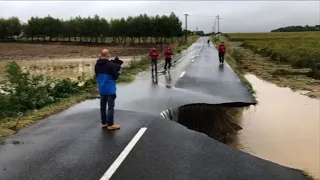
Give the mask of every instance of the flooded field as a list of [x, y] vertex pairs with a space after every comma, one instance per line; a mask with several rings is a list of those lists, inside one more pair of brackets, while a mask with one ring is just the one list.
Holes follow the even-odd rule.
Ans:
[[246, 77], [250, 82], [257, 93], [257, 99], [259, 103], [256, 107], [251, 107], [243, 111], [243, 115], [240, 119], [239, 125], [243, 128], [236, 138], [236, 142], [230, 146], [236, 146], [245, 151], [258, 157], [289, 167], [301, 169], [310, 173], [320, 179], [320, 100], [310, 98], [301, 94], [301, 92], [294, 92], [288, 88], [281, 88], [257, 78], [255, 75], [247, 75]]
[[[34, 60], [16, 60], [17, 64], [24, 70], [28, 70], [34, 74], [42, 74], [48, 76], [59, 78], [68, 78], [76, 80], [78, 76], [82, 76], [86, 78], [91, 78], [94, 74], [94, 68], [97, 58], [76, 58], [72, 59], [56, 59]], [[118, 58], [124, 61], [124, 64], [121, 66], [125, 66], [132, 60], [138, 60], [142, 57], [136, 56], [121, 56]], [[2, 79], [4, 82], [5, 68], [8, 61], [0, 61], [0, 83]], [[112, 60], [115, 57], [111, 57]]]
[[79, 76], [92, 77], [94, 65], [100, 53], [102, 48], [107, 48], [110, 50], [111, 56], [118, 56], [120, 59], [125, 61], [125, 66], [130, 60], [137, 59], [145, 55], [146, 55], [152, 46], [150, 45], [137, 45], [133, 47], [129, 46], [125, 47], [122, 45], [106, 47], [105, 45], [86, 46], [55, 44], [54, 43], [48, 44], [34, 44], [12, 43], [0, 43], [0, 83], [4, 82], [4, 74], [7, 61], [16, 61], [25, 70], [30, 70], [31, 73], [39, 73], [60, 78], [64, 78], [68, 77], [75, 80]]

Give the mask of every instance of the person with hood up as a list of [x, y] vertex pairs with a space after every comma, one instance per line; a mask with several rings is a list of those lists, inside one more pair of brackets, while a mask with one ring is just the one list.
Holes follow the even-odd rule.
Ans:
[[150, 52], [149, 51], [149, 56], [151, 61], [152, 77], [154, 76], [157, 77], [157, 66], [159, 53], [154, 46]]
[[167, 70], [167, 65], [169, 70], [170, 70], [171, 66], [171, 62], [173, 53], [171, 47], [169, 46], [167, 46], [164, 53], [165, 57], [165, 63], [164, 70]]
[[[121, 67], [119, 64], [111, 62], [109, 59], [110, 54], [108, 49], [103, 49], [101, 53], [101, 57], [97, 60], [95, 67], [95, 73], [97, 80], [98, 88], [100, 96], [100, 112], [101, 118], [102, 128], [106, 128], [109, 130], [113, 130], [120, 129], [120, 125], [114, 124], [114, 110], [116, 95], [116, 81], [119, 75], [119, 71]], [[106, 110], [107, 104], [108, 106], [108, 114], [107, 116]]]
[[220, 64], [224, 64], [224, 58], [226, 50], [226, 47], [224, 43], [225, 42], [221, 42], [219, 46], [218, 45], [219, 59]]

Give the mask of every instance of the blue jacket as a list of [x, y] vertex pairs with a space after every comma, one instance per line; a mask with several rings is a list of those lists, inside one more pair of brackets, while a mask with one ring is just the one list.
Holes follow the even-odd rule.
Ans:
[[98, 88], [100, 95], [111, 95], [116, 94], [116, 81], [119, 75], [120, 65], [113, 63], [110, 61], [106, 59], [98, 59], [96, 64], [95, 67], [95, 72], [97, 80], [98, 86]]

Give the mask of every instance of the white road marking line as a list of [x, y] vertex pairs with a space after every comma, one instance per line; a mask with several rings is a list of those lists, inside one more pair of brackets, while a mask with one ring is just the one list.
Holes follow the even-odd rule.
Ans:
[[109, 180], [121, 164], [133, 148], [138, 141], [140, 139], [147, 129], [146, 127], [142, 127], [129, 143], [121, 153], [118, 157], [109, 168], [105, 173], [100, 179], [101, 180]]
[[183, 71], [180, 76], [180, 78], [181, 76], [182, 78], [185, 73], [185, 71]]
[[192, 62], [195, 60], [193, 57]]
[[197, 52], [196, 56], [199, 56], [201, 49], [202, 51], [203, 46], [204, 45], [202, 45]]

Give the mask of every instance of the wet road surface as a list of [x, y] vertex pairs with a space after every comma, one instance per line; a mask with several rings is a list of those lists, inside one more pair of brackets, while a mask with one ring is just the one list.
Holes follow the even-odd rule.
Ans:
[[[220, 85], [222, 74], [216, 78], [212, 77], [212, 82], [219, 83], [212, 87], [198, 82], [208, 83], [210, 75], [205, 75], [205, 71], [217, 75], [214, 62], [218, 63], [215, 50], [204, 47], [207, 38], [200, 38], [196, 43], [192, 45], [171, 71], [171, 87], [168, 87], [165, 75], [159, 75], [159, 85], [152, 84], [149, 71], [140, 74], [134, 83], [119, 86], [116, 104], [115, 121], [121, 125], [121, 130], [112, 132], [100, 130], [99, 100], [91, 100], [77, 105], [59, 114], [50, 117], [22, 130], [17, 134], [8, 138], [21, 143], [0, 145], [0, 180], [7, 180], [91, 180], [104, 179], [121, 180], [128, 179], [132, 180], [151, 179], [189, 179], [196, 180], [215, 179], [219, 180], [230, 179], [288, 179], [292, 180], [305, 179], [300, 171], [284, 167], [252, 156], [246, 153], [232, 149], [203, 134], [190, 130], [179, 124], [161, 117], [160, 112], [166, 109], [192, 103], [221, 103], [236, 102], [252, 104], [252, 98], [243, 88], [238, 79], [225, 64], [226, 84]], [[231, 92], [222, 91], [221, 87], [226, 87], [228, 83], [233, 87], [227, 90]], [[213, 66], [212, 70], [204, 67], [206, 63]], [[216, 55], [204, 55], [207, 51]], [[180, 75], [185, 71], [185, 79]], [[199, 84], [191, 86], [191, 81]], [[200, 66], [204, 69], [197, 71]], [[212, 93], [212, 89], [216, 94]]]

